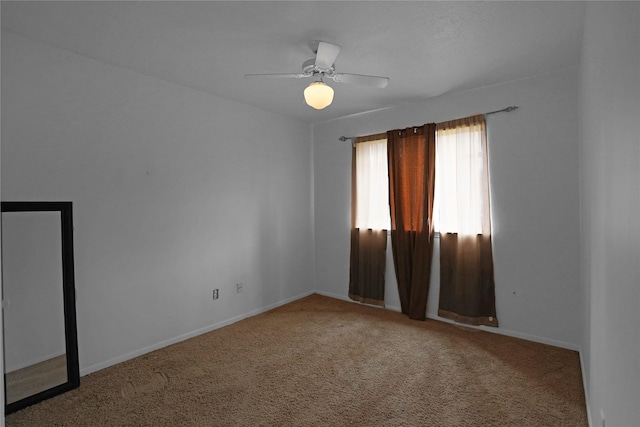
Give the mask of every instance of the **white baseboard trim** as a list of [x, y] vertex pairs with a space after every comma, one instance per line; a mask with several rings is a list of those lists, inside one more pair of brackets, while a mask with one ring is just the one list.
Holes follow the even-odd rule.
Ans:
[[79, 375], [84, 376], [117, 364], [165, 347], [197, 336], [232, 324], [242, 320], [273, 309], [313, 294], [315, 292], [311, 291], [256, 309], [233, 317], [198, 329], [140, 349], [81, 369]]
[[[319, 291], [317, 290], [313, 292], [315, 293], [324, 296], [325, 296], [349, 302], [355, 302], [347, 296], [345, 295], [340, 295], [327, 292], [323, 291]], [[377, 306], [371, 306], [373, 307], [377, 307]], [[382, 308], [380, 307], [378, 307], [378, 308]]]
[[[482, 326], [476, 326], [458, 323], [448, 319], [440, 317], [434, 314], [427, 313], [426, 317], [429, 319], [457, 325], [503, 335], [558, 347], [575, 351], [579, 351], [579, 347], [573, 344], [561, 341], [509, 330], [502, 328], [498, 328]], [[340, 295], [316, 290], [315, 293], [325, 296], [353, 303], [360, 304], [344, 295]], [[381, 308], [398, 312], [401, 312], [401, 307], [391, 306], [380, 307], [371, 305], [370, 307]]]
[[579, 347], [574, 344], [549, 338], [543, 337], [510, 330], [498, 327], [499, 328], [484, 326], [476, 326], [459, 323], [452, 320], [440, 317], [439, 316], [427, 313], [427, 318], [465, 327], [502, 335], [525, 340], [539, 343], [575, 351], [579, 351]]
[[591, 415], [589, 400], [589, 391], [587, 385], [586, 367], [584, 362], [583, 355], [583, 350], [582, 347], [579, 351], [579, 355], [581, 368], [583, 385], [587, 415], [588, 427], [594, 427], [593, 421]]
[[[152, 345], [134, 351], [81, 369], [79, 375], [84, 376], [108, 367], [159, 349], [197, 336], [237, 322], [308, 296], [314, 293], [325, 296], [349, 302], [359, 304], [358, 302], [352, 300], [345, 295], [340, 295], [318, 290], [304, 293], [233, 317]], [[482, 326], [475, 326], [457, 323], [451, 320], [439, 317], [435, 315], [427, 313], [427, 318], [434, 320], [499, 334], [563, 348], [580, 352], [580, 350], [576, 345], [556, 340], [498, 328], [493, 328]], [[397, 312], [401, 311], [400, 307], [392, 306], [381, 307], [370, 305], [371, 307], [390, 310]]]
[[361, 303], [353, 300], [347, 296], [335, 294], [323, 291], [316, 290], [312, 293], [314, 293], [332, 298], [341, 300], [352, 303], [369, 306], [373, 308], [385, 309], [398, 312], [402, 312], [400, 307], [392, 306], [387, 305], [383, 307], [375, 305]]

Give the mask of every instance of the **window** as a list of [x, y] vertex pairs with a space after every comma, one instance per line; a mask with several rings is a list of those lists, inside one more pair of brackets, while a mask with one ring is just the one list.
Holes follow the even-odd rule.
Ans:
[[[459, 322], [477, 325], [497, 326], [490, 220], [486, 131], [484, 114], [438, 124], [427, 124], [419, 128], [389, 131], [386, 138], [363, 137], [353, 148], [352, 221], [349, 296], [355, 300], [384, 304], [384, 279], [386, 236], [385, 230], [391, 226], [390, 203], [394, 229], [391, 234], [394, 263], [402, 312], [419, 321], [425, 318], [431, 268], [433, 230], [439, 232], [440, 262], [440, 287], [438, 315]], [[433, 208], [430, 219], [427, 214]]]
[[473, 120], [465, 119], [438, 125], [436, 136], [436, 154], [434, 210], [434, 227], [436, 231], [469, 235], [488, 233], [489, 209], [485, 129], [484, 123]]
[[[435, 232], [456, 233], [463, 235], [474, 235], [490, 233], [488, 182], [485, 123], [476, 116], [439, 124], [436, 133], [436, 154], [434, 208], [433, 213], [434, 228]], [[356, 144], [357, 204], [356, 227], [362, 229], [390, 229], [387, 148], [386, 137]]]
[[357, 142], [356, 147], [356, 162], [357, 204], [356, 227], [360, 229], [389, 230], [390, 226], [387, 151], [387, 143], [386, 138], [363, 142]]
[[351, 239], [349, 285], [349, 298], [364, 303], [384, 306], [387, 235], [390, 221], [388, 202], [387, 142], [386, 133], [357, 138], [352, 150]]

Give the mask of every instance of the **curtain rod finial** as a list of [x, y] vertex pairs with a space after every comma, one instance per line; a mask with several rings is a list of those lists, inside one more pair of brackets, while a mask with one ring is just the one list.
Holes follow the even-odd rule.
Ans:
[[503, 109], [489, 112], [484, 114], [486, 115], [484, 116], [503, 112], [511, 112], [519, 108], [518, 106], [510, 106]]

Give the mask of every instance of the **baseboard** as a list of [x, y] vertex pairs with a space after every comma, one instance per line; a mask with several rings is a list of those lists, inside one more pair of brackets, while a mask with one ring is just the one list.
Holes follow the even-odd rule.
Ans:
[[498, 327], [499, 328], [484, 326], [476, 326], [459, 323], [449, 319], [444, 318], [431, 314], [427, 314], [427, 318], [448, 323], [489, 332], [539, 343], [575, 351], [579, 351], [579, 347], [574, 344], [549, 338], [542, 337], [510, 330]]
[[[345, 295], [340, 295], [327, 292], [317, 290], [313, 292], [315, 293], [324, 296], [349, 302], [355, 302], [347, 296]], [[377, 308], [381, 308], [383, 307], [379, 307]]]
[[582, 348], [578, 351], [579, 355], [581, 369], [583, 385], [587, 415], [588, 426], [592, 427], [594, 426], [591, 415], [589, 400], [589, 391], [587, 385], [586, 368], [583, 357], [583, 350]]
[[[434, 320], [457, 325], [485, 331], [530, 341], [554, 346], [575, 351], [579, 351], [579, 347], [573, 344], [557, 340], [537, 336], [499, 328], [488, 327], [484, 326], [476, 326], [457, 323], [449, 319], [443, 318], [436, 315], [427, 313], [427, 318]], [[361, 304], [343, 295], [339, 295], [327, 292], [315, 290], [315, 293], [325, 296], [358, 304]], [[372, 306], [370, 307], [382, 308], [398, 312], [401, 312], [401, 308], [394, 306], [386, 306], [384, 307]]]
[[[194, 337], [209, 332], [281, 306], [310, 295], [314, 293], [325, 296], [349, 302], [360, 304], [345, 296], [317, 290], [304, 293], [239, 315], [178, 336], [140, 349], [87, 367], [80, 370], [80, 375], [84, 376], [97, 371], [108, 367], [159, 349]], [[572, 344], [560, 341], [512, 331], [501, 328], [492, 328], [481, 326], [463, 325], [463, 326], [512, 337], [554, 346], [580, 352], [579, 348]], [[431, 314], [427, 314], [427, 318], [452, 324], [459, 324], [451, 320], [439, 317]], [[383, 307], [371, 306], [376, 308], [389, 310], [397, 312], [401, 311], [400, 307], [390, 306]]]
[[273, 309], [289, 303], [311, 295], [316, 292], [312, 291], [309, 291], [298, 295], [278, 302], [258, 309], [250, 311], [245, 314], [245, 318], [252, 317], [256, 315]]
[[384, 307], [373, 305], [360, 303], [349, 298], [348, 296], [335, 294], [323, 291], [316, 290], [316, 291], [312, 292], [320, 295], [353, 303], [369, 306], [375, 308], [385, 309], [398, 312], [402, 312], [400, 307], [385, 305]]
[[117, 364], [165, 347], [197, 336], [232, 324], [242, 320], [273, 309], [313, 294], [315, 292], [311, 291], [265, 306], [201, 328], [155, 344], [134, 351], [87, 367], [80, 370], [80, 375], [84, 376]]

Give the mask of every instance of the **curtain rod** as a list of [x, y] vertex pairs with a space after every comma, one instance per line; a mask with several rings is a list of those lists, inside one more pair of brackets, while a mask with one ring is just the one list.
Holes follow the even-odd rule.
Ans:
[[515, 110], [519, 108], [518, 106], [510, 106], [503, 109], [498, 110], [486, 113], [484, 114], [487, 115], [494, 114], [502, 112], [510, 112]]
[[[484, 116], [503, 112], [511, 112], [519, 108], [518, 106], [508, 106], [508, 107], [498, 110], [492, 111], [484, 114], [486, 115]], [[345, 142], [348, 140], [353, 144], [354, 144], [357, 137], [352, 137], [340, 136], [342, 137], [338, 138], [340, 142]]]

